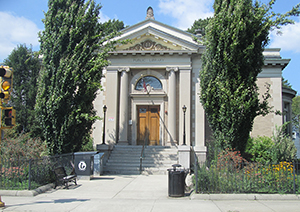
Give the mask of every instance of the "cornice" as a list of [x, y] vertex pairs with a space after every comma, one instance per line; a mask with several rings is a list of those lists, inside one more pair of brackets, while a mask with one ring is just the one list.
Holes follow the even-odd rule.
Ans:
[[298, 92], [290, 88], [282, 87], [282, 94], [284, 95], [288, 95], [292, 97], [292, 98], [296, 96], [297, 93]]
[[264, 66], [267, 67], [281, 67], [282, 70], [288, 65], [291, 60], [289, 59], [280, 59], [268, 58], [266, 57], [264, 61]]
[[122, 55], [124, 56], [129, 55], [134, 55], [132, 56], [139, 55], [143, 56], [146, 55], [180, 55], [189, 55], [202, 54], [203, 51], [199, 51], [195, 50], [191, 51], [179, 50], [158, 50], [160, 51], [152, 50], [149, 51], [145, 50], [140, 50], [136, 51], [130, 50], [123, 50], [121, 51], [113, 51], [108, 53], [111, 55], [117, 56]]

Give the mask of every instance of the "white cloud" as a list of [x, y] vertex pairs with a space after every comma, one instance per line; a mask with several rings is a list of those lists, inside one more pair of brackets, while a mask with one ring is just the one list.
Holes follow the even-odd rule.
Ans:
[[22, 44], [31, 45], [35, 47], [39, 45], [38, 38], [38, 33], [40, 30], [35, 23], [23, 17], [14, 16], [13, 14], [6, 12], [0, 12], [0, 24], [1, 28], [0, 39], [0, 44], [1, 48], [0, 55], [0, 61], [3, 61], [10, 54], [13, 49], [17, 47], [17, 45]]
[[277, 32], [273, 31], [270, 36], [271, 38], [271, 42], [270, 47], [273, 48], [280, 48], [285, 51], [289, 51], [300, 52], [300, 18], [299, 21], [292, 25], [283, 26], [281, 30], [282, 34], [283, 35], [276, 35], [276, 33]]
[[191, 27], [195, 20], [197, 20], [200, 18], [204, 19], [204, 18], [208, 17], [213, 16], [213, 9], [212, 7], [214, 0], [160, 0], [159, 4], [160, 12], [167, 15], [171, 15], [172, 17], [176, 19], [175, 27], [177, 27], [184, 30]]
[[104, 13], [100, 12], [100, 23], [103, 23], [109, 20], [111, 19], [106, 15]]

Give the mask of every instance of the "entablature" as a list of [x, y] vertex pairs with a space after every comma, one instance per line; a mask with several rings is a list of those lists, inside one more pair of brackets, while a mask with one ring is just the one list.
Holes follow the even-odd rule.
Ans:
[[191, 51], [177, 50], [140, 50], [136, 51], [132, 50], [128, 50], [114, 51], [108, 53], [111, 55], [117, 56], [122, 55], [124, 56], [129, 55], [134, 55], [132, 56], [138, 55], [142, 56], [149, 55], [162, 55], [160, 56], [167, 55], [189, 55], [198, 54], [202, 54], [204, 50], [199, 49], [199, 51], [195, 50]]

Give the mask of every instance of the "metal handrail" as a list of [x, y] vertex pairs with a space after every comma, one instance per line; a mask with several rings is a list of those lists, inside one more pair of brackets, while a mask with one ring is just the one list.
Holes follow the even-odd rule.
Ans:
[[145, 156], [144, 157], [144, 152], [145, 146], [147, 142], [146, 141], [148, 137], [149, 136], [145, 136], [144, 142], [141, 153], [140, 158], [140, 166], [139, 171], [140, 169], [140, 175], [142, 172], [142, 161]]

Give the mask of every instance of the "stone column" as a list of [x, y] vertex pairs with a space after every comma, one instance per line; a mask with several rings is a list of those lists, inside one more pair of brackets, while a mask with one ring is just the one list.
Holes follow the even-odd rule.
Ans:
[[[186, 169], [190, 169], [191, 163], [191, 146], [190, 148], [191, 140], [191, 134], [192, 130], [191, 123], [191, 116], [193, 109], [191, 103], [191, 67], [181, 67], [179, 71], [180, 84], [179, 87], [179, 106], [178, 110], [179, 114], [179, 130], [178, 128], [179, 134], [179, 139], [178, 154], [179, 164], [180, 164]], [[184, 106], [185, 105], [187, 109], [185, 113], [185, 141], [186, 145], [183, 145], [184, 125], [184, 115], [182, 107]]]
[[121, 72], [120, 81], [120, 100], [119, 119], [119, 141], [117, 142], [124, 144], [128, 144], [127, 132], [128, 130], [128, 89], [129, 91], [128, 84], [128, 73], [130, 70], [130, 68], [129, 67], [119, 68], [119, 72]]
[[176, 73], [178, 70], [178, 68], [176, 67], [167, 67], [167, 69], [166, 69], [169, 73], [169, 79], [168, 98], [168, 143], [169, 141], [172, 145], [175, 143], [177, 143], [176, 132], [176, 88]]
[[[105, 72], [105, 77], [101, 81], [104, 90], [100, 92], [100, 95], [97, 95], [98, 101], [95, 105], [95, 109], [97, 110], [97, 115], [104, 118], [103, 107], [105, 105], [107, 106], [106, 119], [106, 129], [105, 144], [112, 145], [116, 143], [118, 135], [117, 134], [118, 125], [117, 120], [118, 120], [119, 108], [118, 104], [119, 100], [119, 85], [118, 87], [119, 79], [119, 74], [117, 68], [112, 68], [108, 67]], [[100, 144], [102, 143], [103, 127], [103, 120], [101, 120], [98, 125], [96, 129], [94, 129], [95, 133], [94, 134], [94, 140], [99, 141], [96, 143]]]
[[[198, 161], [201, 162], [205, 162], [207, 149], [205, 145], [205, 130], [207, 126], [206, 127], [205, 115], [205, 111], [200, 101], [195, 101], [195, 140], [194, 151], [198, 158]], [[200, 80], [201, 79], [197, 78], [197, 82], [195, 86], [195, 97], [197, 93], [197, 97], [200, 90]]]
[[186, 145], [190, 145], [191, 143], [191, 137], [192, 129], [191, 125], [192, 111], [194, 111], [194, 109], [191, 104], [191, 68], [180, 68], [179, 73], [180, 82], [179, 89], [179, 125], [179, 145], [183, 145], [183, 131], [184, 115], [182, 107], [185, 105], [187, 109], [185, 115], [185, 121], [186, 141]]

